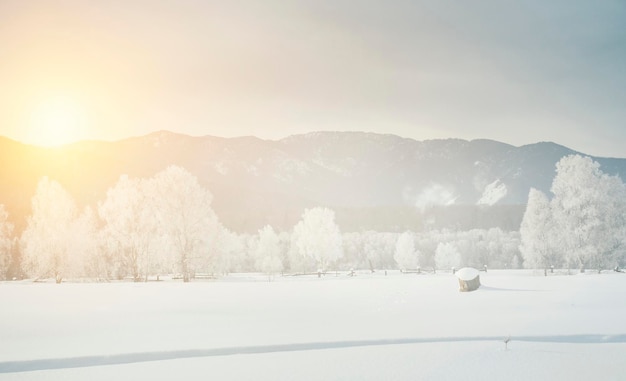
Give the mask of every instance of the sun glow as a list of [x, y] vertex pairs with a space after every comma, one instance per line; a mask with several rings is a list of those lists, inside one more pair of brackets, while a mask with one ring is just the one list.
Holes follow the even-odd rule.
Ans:
[[58, 95], [45, 100], [36, 107], [31, 116], [30, 135], [29, 141], [37, 145], [52, 147], [58, 146], [74, 142], [79, 140], [83, 137], [86, 127], [86, 117], [84, 107], [77, 101], [70, 97]]

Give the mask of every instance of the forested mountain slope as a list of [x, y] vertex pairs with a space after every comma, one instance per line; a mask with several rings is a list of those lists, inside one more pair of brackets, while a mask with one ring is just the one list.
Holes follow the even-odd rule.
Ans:
[[[214, 196], [213, 207], [222, 222], [235, 231], [255, 231], [266, 224], [289, 230], [306, 207], [327, 206], [336, 209], [338, 222], [344, 231], [373, 229], [383, 231], [419, 230], [427, 226], [468, 228], [497, 226], [507, 229], [518, 229], [530, 187], [534, 187], [548, 194], [558, 160], [574, 151], [553, 143], [540, 143], [519, 147], [488, 140], [467, 141], [458, 139], [417, 141], [392, 135], [352, 132], [319, 132], [293, 136], [277, 141], [264, 140], [253, 137], [223, 138], [210, 136], [194, 137], [162, 131], [148, 135], [114, 142], [86, 141], [59, 148], [38, 148], [0, 137], [0, 203], [5, 204], [18, 230], [23, 227], [38, 180], [44, 175], [57, 180], [75, 197], [79, 205], [96, 205], [123, 173], [133, 177], [149, 177], [171, 164], [187, 168]], [[626, 176], [626, 159], [594, 158], [606, 173]]]

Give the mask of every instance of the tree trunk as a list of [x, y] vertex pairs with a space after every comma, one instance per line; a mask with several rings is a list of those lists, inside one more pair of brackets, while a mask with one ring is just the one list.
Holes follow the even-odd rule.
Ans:
[[190, 277], [187, 260], [187, 256], [186, 252], [182, 254], [181, 263], [183, 278], [183, 282], [186, 283], [190, 281]]

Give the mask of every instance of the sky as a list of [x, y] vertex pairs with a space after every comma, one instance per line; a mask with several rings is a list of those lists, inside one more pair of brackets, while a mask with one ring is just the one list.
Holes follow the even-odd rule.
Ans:
[[238, 0], [224, 1], [204, 0], [1, 0], [0, 5], [0, 135], [29, 144], [56, 145], [84, 139], [117, 140], [164, 129], [196, 136], [211, 135], [227, 137], [252, 135], [269, 140], [312, 131], [364, 131], [394, 134], [419, 140], [440, 138], [493, 139], [518, 146], [543, 141], [553, 141], [590, 155], [626, 157], [626, 43], [626, 5], [625, 1], [535, 0], [476, 0], [472, 1], [426, 0]]

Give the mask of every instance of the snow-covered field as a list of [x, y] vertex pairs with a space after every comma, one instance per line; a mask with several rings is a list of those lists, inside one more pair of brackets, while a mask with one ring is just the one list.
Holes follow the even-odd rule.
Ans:
[[[189, 375], [195, 379], [242, 380], [445, 380], [472, 379], [495, 380], [626, 379], [626, 274], [613, 273], [544, 277], [529, 271], [490, 271], [481, 275], [483, 286], [477, 292], [459, 293], [457, 280], [450, 273], [437, 275], [367, 274], [318, 277], [279, 277], [272, 283], [261, 276], [235, 275], [217, 281], [126, 283], [65, 283], [61, 285], [26, 282], [0, 282], [0, 380], [177, 380]], [[510, 337], [507, 350], [503, 338]]]

